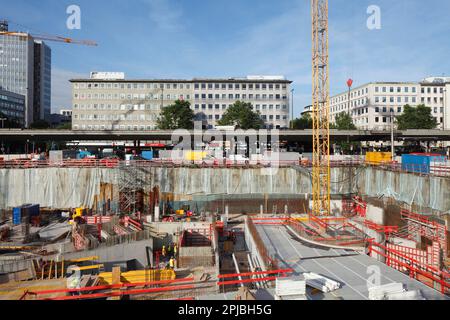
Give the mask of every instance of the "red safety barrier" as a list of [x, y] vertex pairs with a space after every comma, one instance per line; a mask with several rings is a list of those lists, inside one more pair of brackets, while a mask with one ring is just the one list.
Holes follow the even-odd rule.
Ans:
[[380, 233], [384, 233], [388, 235], [388, 234], [395, 233], [399, 231], [399, 227], [397, 226], [386, 226], [380, 225], [368, 220], [364, 220], [364, 225], [370, 229]]
[[[273, 281], [278, 278], [282, 278], [287, 276], [286, 274], [295, 271], [292, 269], [283, 269], [281, 270], [266, 271], [256, 272], [250, 272], [237, 274], [233, 274], [219, 275], [217, 279], [237, 278], [257, 276], [258, 275], [266, 276], [267, 277], [259, 278], [244, 279], [221, 281], [217, 282], [217, 285], [226, 285], [241, 284], [258, 282], [263, 281]], [[269, 276], [269, 275], [279, 274], [277, 276]]]
[[55, 298], [43, 299], [41, 300], [78, 300], [97, 299], [111, 297], [117, 297], [129, 295], [136, 295], [153, 293], [174, 291], [189, 290], [195, 289], [195, 285], [184, 285], [186, 286], [181, 286], [165, 287], [155, 288], [136, 290], [130, 290], [113, 292], [101, 293], [90, 294], [70, 296], [64, 296]]
[[273, 276], [273, 277], [258, 278], [241, 280], [225, 281], [218, 282], [217, 285], [226, 285], [241, 284], [258, 282], [265, 281], [274, 281], [278, 278], [282, 278], [286, 276], [284, 275], [282, 275], [278, 277]]
[[69, 289], [61, 289], [49, 290], [33, 292], [29, 292], [28, 294], [39, 295], [45, 295], [59, 293], [74, 293], [95, 291], [113, 289], [117, 289], [137, 287], [141, 287], [157, 285], [165, 285], [177, 283], [193, 282], [195, 278], [185, 278], [187, 279], [164, 280], [148, 282], [134, 283], [124, 283], [120, 284], [99, 286]]
[[99, 224], [108, 223], [112, 221], [112, 217], [108, 216], [90, 216], [86, 217], [86, 223], [90, 225], [94, 225]]
[[[430, 280], [434, 283], [438, 283], [441, 287], [441, 293], [445, 294], [450, 293], [450, 283], [448, 282], [450, 279], [450, 274], [442, 271], [432, 266], [426, 265], [415, 259], [407, 256], [404, 254], [396, 250], [394, 250], [374, 241], [374, 239], [369, 239], [369, 248], [368, 248], [370, 257], [374, 253], [378, 254], [394, 262], [398, 265], [404, 267], [410, 271], [410, 278], [417, 278], [417, 274], [418, 274]], [[396, 258], [388, 253], [392, 253], [396, 256], [408, 261], [410, 263], [407, 263]], [[380, 250], [375, 249], [374, 247], [378, 247]], [[427, 282], [422, 282], [430, 286]], [[423, 268], [424, 270], [418, 269]]]

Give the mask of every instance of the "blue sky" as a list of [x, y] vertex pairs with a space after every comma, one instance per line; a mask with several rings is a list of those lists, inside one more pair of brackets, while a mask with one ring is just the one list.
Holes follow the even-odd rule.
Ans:
[[[85, 0], [17, 0], [13, 1], [2, 0], [0, 17], [13, 21], [10, 29], [67, 36], [78, 39], [94, 40], [99, 43], [98, 47], [70, 45], [49, 42], [53, 52], [52, 93], [52, 110], [70, 106], [70, 86], [67, 80], [76, 77], [87, 77], [90, 71], [124, 71], [128, 78], [154, 78], [228, 77], [261, 74], [284, 75], [294, 82], [296, 115], [311, 102], [311, 24], [309, 0]], [[450, 0], [330, 0], [330, 78], [332, 95], [346, 89], [345, 81], [350, 77], [354, 79], [356, 86], [372, 81], [417, 81], [429, 75], [450, 75], [450, 42], [448, 36], [450, 29]], [[66, 9], [71, 3], [81, 7], [81, 30], [67, 30], [66, 25]], [[378, 5], [381, 9], [381, 30], [369, 30], [365, 24], [368, 18], [367, 9], [369, 5]]]

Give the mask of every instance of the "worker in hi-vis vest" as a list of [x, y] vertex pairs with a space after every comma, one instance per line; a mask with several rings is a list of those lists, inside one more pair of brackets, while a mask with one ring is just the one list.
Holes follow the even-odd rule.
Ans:
[[174, 269], [175, 267], [175, 261], [173, 257], [172, 257], [169, 262], [170, 269]]
[[166, 255], [166, 248], [164, 245], [162, 248], [162, 256], [165, 257]]
[[175, 258], [177, 255], [177, 246], [178, 245], [174, 244], [174, 254]]

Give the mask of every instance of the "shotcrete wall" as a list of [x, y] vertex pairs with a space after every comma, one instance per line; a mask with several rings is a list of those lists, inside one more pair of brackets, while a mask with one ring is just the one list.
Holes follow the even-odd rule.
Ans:
[[393, 172], [368, 167], [356, 174], [356, 179], [357, 189], [360, 194], [372, 197], [379, 197], [392, 198], [398, 201], [413, 205], [445, 212], [450, 211], [450, 179], [446, 178], [431, 176], [421, 176], [416, 174]]
[[[143, 188], [147, 193], [155, 186], [159, 187], [161, 192], [173, 194], [179, 201], [190, 200], [195, 195], [259, 195], [263, 194], [280, 195], [298, 195], [302, 197], [311, 193], [311, 176], [306, 168], [281, 168], [274, 171], [271, 176], [265, 169], [164, 168], [140, 168], [136, 174], [144, 184]], [[15, 207], [27, 203], [39, 203], [42, 207], [55, 208], [92, 207], [96, 199], [102, 192], [105, 185], [112, 185], [111, 191], [107, 198], [114, 202], [118, 197], [119, 169], [93, 168], [38, 168], [36, 169], [0, 169], [0, 209]], [[331, 186], [333, 194], [344, 194], [350, 191], [373, 197], [383, 196], [429, 208], [442, 211], [450, 211], [450, 179], [384, 171], [376, 168], [360, 167], [358, 168], [332, 168], [332, 182]]]

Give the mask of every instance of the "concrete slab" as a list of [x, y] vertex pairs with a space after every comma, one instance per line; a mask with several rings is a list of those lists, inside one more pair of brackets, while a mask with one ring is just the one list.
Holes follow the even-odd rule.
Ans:
[[380, 271], [380, 280], [382, 285], [394, 282], [399, 282], [404, 284], [407, 290], [420, 290], [422, 294], [426, 299], [435, 300], [446, 300], [450, 298], [416, 280], [410, 278], [406, 275], [368, 256], [352, 251], [321, 248], [304, 243], [288, 232], [285, 226], [257, 226], [257, 229], [268, 250], [269, 254], [273, 256], [279, 260], [280, 268], [291, 268], [295, 270], [297, 274], [305, 272], [312, 272], [320, 274], [338, 282], [342, 283], [342, 288], [333, 292], [324, 294], [308, 294], [308, 298], [314, 300], [333, 300], [337, 299], [352, 300], [369, 300], [368, 281], [372, 273], [369, 271], [376, 269]]

